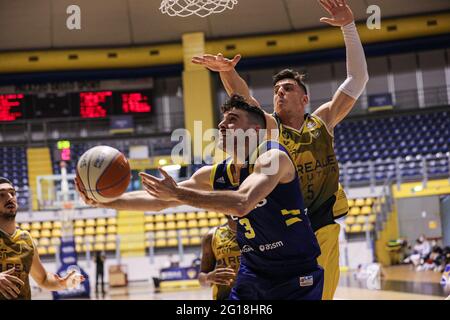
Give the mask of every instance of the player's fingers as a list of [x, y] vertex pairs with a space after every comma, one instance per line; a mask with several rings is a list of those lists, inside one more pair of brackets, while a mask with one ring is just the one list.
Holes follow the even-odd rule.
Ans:
[[20, 293], [20, 289], [14, 284], [13, 283], [8, 281], [7, 285], [7, 289], [9, 293], [13, 295], [14, 298], [18, 298], [17, 297]]
[[332, 7], [335, 8], [339, 6], [336, 0], [328, 0], [329, 3], [331, 3]]
[[208, 54], [204, 54], [203, 57], [205, 61], [211, 61], [216, 60], [216, 56], [214, 55]]
[[325, 8], [323, 9], [326, 9], [329, 13], [331, 9], [331, 5], [325, 0], [319, 0], [320, 4]]
[[0, 294], [2, 294], [5, 298], [9, 300], [12, 299], [12, 296], [8, 293], [6, 289], [2, 288], [0, 288]]
[[25, 285], [24, 284], [24, 282], [20, 279], [18, 277], [12, 276], [8, 275], [10, 276], [7, 276], [7, 278], [8, 280], [13, 282], [21, 286]]
[[217, 267], [216, 272], [230, 272], [235, 273], [234, 269], [230, 268], [218, 268]]
[[15, 270], [15, 268], [12, 268], [7, 270], [3, 273], [6, 274], [13, 274]]
[[59, 279], [64, 281], [68, 279], [70, 277], [75, 274], [75, 272], [77, 271], [73, 270], [71, 272], [67, 274], [63, 277], [62, 278], [57, 275], [56, 275]]
[[241, 60], [242, 56], [239, 54], [237, 54], [232, 60], [233, 65], [236, 66], [239, 61]]
[[172, 178], [164, 169], [160, 168], [159, 169], [159, 170], [164, 177], [168, 179], [172, 180]]
[[334, 21], [335, 23], [334, 19], [326, 18], [327, 17], [322, 17], [321, 19], [320, 17], [320, 22], [326, 23], [332, 25], [334, 25]]
[[159, 183], [160, 181], [161, 180], [153, 176], [143, 172], [140, 172], [139, 174], [141, 177], [142, 178], [150, 182]]

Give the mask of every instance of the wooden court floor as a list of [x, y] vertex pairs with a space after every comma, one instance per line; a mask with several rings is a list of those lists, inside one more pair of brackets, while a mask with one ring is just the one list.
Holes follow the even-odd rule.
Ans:
[[[413, 270], [408, 266], [396, 266], [385, 268], [385, 276], [381, 281], [379, 289], [371, 289], [367, 287], [366, 280], [357, 280], [355, 273], [350, 271], [341, 273], [341, 277], [339, 286], [335, 295], [335, 300], [444, 300], [450, 293], [439, 285], [441, 274], [430, 271], [424, 271], [418, 272]], [[170, 292], [155, 293], [153, 286], [150, 282], [138, 282], [136, 283], [130, 283], [128, 287], [113, 288], [109, 288], [104, 296], [101, 295], [97, 296], [93, 291], [90, 299], [95, 300], [200, 300], [211, 300], [211, 290], [207, 288], [172, 291]], [[32, 298], [38, 300], [45, 300], [52, 299], [51, 294], [47, 292], [34, 290]], [[90, 286], [95, 288], [95, 282]]]

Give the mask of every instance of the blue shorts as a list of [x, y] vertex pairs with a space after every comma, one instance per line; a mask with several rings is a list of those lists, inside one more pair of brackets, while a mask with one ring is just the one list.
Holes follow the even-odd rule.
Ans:
[[269, 278], [258, 276], [247, 267], [241, 264], [234, 287], [233, 287], [229, 297], [230, 300], [321, 300], [322, 296], [324, 279], [324, 270], [318, 265], [314, 271], [305, 274], [301, 273], [295, 277], [283, 278]]

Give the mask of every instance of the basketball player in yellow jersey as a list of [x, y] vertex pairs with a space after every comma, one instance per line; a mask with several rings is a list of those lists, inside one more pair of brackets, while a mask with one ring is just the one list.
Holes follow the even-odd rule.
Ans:
[[[57, 274], [47, 273], [41, 262], [32, 238], [28, 232], [17, 228], [15, 220], [16, 214], [18, 208], [16, 194], [15, 190], [12, 184], [8, 179], [0, 178], [0, 300], [9, 299], [31, 299], [31, 293], [29, 281], [29, 273], [41, 288], [53, 291], [62, 290], [67, 288], [69, 278], [74, 275], [74, 271], [61, 278]], [[84, 282], [84, 277], [80, 277]]]
[[199, 275], [199, 281], [202, 286], [212, 286], [213, 290], [213, 300], [226, 300], [229, 296], [239, 268], [240, 250], [236, 238], [236, 232], [237, 226], [235, 221], [229, 215], [227, 223], [213, 228], [203, 237], [202, 246], [201, 271]]
[[[344, 192], [339, 186], [339, 170], [333, 146], [333, 129], [348, 114], [363, 91], [368, 80], [367, 66], [363, 48], [354, 21], [353, 13], [344, 0], [319, 0], [320, 5], [330, 14], [331, 18], [321, 18], [320, 21], [330, 25], [340, 27], [343, 33], [346, 51], [347, 78], [334, 95], [330, 101], [322, 105], [312, 114], [305, 114], [305, 107], [309, 101], [307, 89], [300, 74], [294, 70], [286, 69], [275, 75], [273, 79], [274, 99], [274, 115], [266, 114], [267, 130], [279, 128], [279, 138], [289, 151], [296, 162], [302, 192], [312, 226], [318, 240], [322, 253], [318, 260], [325, 271], [323, 299], [332, 299], [339, 280], [339, 225], [333, 221], [347, 212], [348, 206]], [[228, 95], [237, 93], [245, 97], [250, 104], [259, 105], [258, 101], [251, 95], [248, 86], [234, 69], [242, 56], [238, 55], [231, 60], [223, 58], [222, 54], [193, 57], [192, 62], [206, 67], [212, 71], [220, 72], [220, 76]]]

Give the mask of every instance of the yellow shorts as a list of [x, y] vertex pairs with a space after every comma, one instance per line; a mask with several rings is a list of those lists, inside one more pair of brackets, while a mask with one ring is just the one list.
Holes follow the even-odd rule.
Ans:
[[321, 254], [317, 259], [319, 264], [324, 270], [324, 285], [322, 298], [325, 300], [332, 300], [338, 285], [340, 272], [339, 265], [339, 241], [340, 225], [336, 223], [325, 226], [315, 232], [321, 250]]

